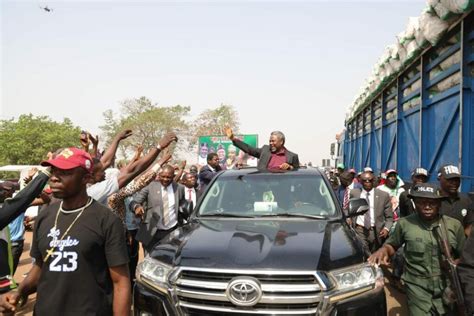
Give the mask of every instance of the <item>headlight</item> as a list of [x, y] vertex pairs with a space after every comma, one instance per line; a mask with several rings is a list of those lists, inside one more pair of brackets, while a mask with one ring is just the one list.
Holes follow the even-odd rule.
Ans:
[[144, 261], [137, 265], [137, 279], [141, 279], [141, 278], [145, 279], [149, 282], [151, 281], [154, 283], [163, 284], [167, 284], [168, 280], [168, 276], [171, 270], [171, 266], [163, 263], [150, 257], [145, 257]]
[[361, 288], [370, 285], [375, 285], [376, 282], [382, 275], [381, 269], [372, 266], [368, 264], [361, 265], [354, 266], [342, 270], [332, 271], [331, 274], [337, 283], [337, 290], [349, 290]]

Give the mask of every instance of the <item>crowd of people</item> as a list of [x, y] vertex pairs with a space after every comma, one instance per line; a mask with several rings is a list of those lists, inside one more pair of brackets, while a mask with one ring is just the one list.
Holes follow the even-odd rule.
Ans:
[[[429, 176], [428, 171], [421, 167], [415, 168], [411, 175], [411, 183], [404, 183], [395, 169], [390, 169], [377, 176], [369, 166], [357, 173], [355, 169], [346, 169], [343, 164], [337, 164], [337, 170], [328, 170], [328, 177], [343, 210], [348, 217], [348, 224], [353, 227], [369, 258], [369, 264], [389, 266], [390, 281], [393, 286], [406, 293], [410, 315], [464, 315], [474, 313], [474, 290], [471, 280], [474, 276], [474, 249], [472, 243], [471, 229], [474, 222], [474, 203], [467, 194], [459, 192], [462, 177], [457, 166], [444, 164], [437, 172], [438, 184], [427, 183]], [[349, 217], [350, 201], [355, 198], [364, 198], [369, 206], [367, 212], [354, 218]], [[458, 280], [462, 288], [454, 288]], [[458, 268], [449, 269], [449, 262]]]
[[[139, 145], [132, 160], [114, 163], [119, 143], [133, 134], [131, 130], [125, 130], [117, 135], [103, 152], [99, 151], [98, 138], [84, 131], [79, 137], [82, 148], [64, 148], [48, 153], [40, 168], [31, 169], [27, 177], [20, 179], [21, 186], [9, 181], [0, 182], [0, 294], [0, 314], [12, 314], [27, 301], [29, 294], [37, 293], [34, 311], [35, 315], [129, 315], [131, 307], [131, 297], [138, 260], [140, 242], [145, 253], [152, 251], [154, 245], [170, 232], [186, 222], [203, 191], [221, 169], [217, 153], [208, 153], [206, 165], [200, 167], [193, 165], [186, 170], [186, 161], [175, 166], [169, 163], [172, 157], [167, 149], [170, 144], [179, 140], [174, 133], [168, 133], [144, 154], [144, 149]], [[254, 148], [235, 138], [231, 129], [226, 127], [225, 132], [235, 147], [260, 159], [259, 168], [289, 170], [299, 167], [298, 156], [284, 148], [285, 138], [282, 132], [272, 132], [268, 146]], [[33, 219], [24, 217], [25, 210], [32, 205], [41, 206], [38, 215], [34, 219], [33, 236], [30, 253], [33, 262], [31, 269], [19, 284], [13, 278], [22, 252], [26, 221], [30, 225]], [[236, 161], [232, 168], [243, 167], [242, 161]]]
[[[208, 153], [206, 165], [186, 167], [186, 161], [176, 165], [169, 164], [172, 157], [167, 148], [179, 138], [173, 133], [168, 133], [144, 154], [144, 149], [139, 146], [131, 161], [114, 164], [117, 149], [121, 141], [129, 137], [133, 131], [125, 130], [117, 135], [103, 153], [98, 150], [98, 138], [85, 132], [80, 135], [82, 148], [63, 148], [47, 155], [40, 168], [31, 170], [18, 184], [7, 181], [0, 183], [0, 291], [0, 313], [6, 314], [13, 313], [26, 302], [30, 294], [37, 293], [34, 310], [36, 315], [129, 315], [131, 307], [131, 298], [140, 245], [147, 254], [167, 234], [185, 223], [203, 192], [222, 167], [217, 153]], [[390, 266], [391, 282], [406, 293], [410, 315], [456, 315], [466, 308], [471, 314], [474, 309], [474, 251], [471, 230], [474, 219], [474, 209], [472, 201], [467, 195], [459, 192], [461, 174], [455, 165], [447, 165], [440, 168], [437, 175], [438, 185], [427, 183], [429, 175], [426, 169], [419, 167], [412, 171], [411, 183], [404, 183], [393, 168], [378, 176], [368, 166], [359, 173], [340, 164], [328, 176], [349, 226], [354, 230], [370, 264]], [[258, 169], [286, 172], [300, 168], [299, 156], [285, 148], [285, 135], [279, 131], [271, 132], [269, 144], [257, 149], [234, 137], [232, 129], [227, 128], [223, 131], [235, 147], [258, 159]], [[24, 226], [24, 212], [31, 205], [42, 206], [34, 221], [33, 236], [30, 253], [33, 263], [25, 279], [17, 284], [13, 277], [23, 250]], [[351, 216], [351, 202], [357, 199], [366, 199], [368, 209], [363, 215]], [[462, 286], [460, 294], [446, 263], [458, 264], [455, 276]], [[237, 161], [231, 168], [243, 167]]]

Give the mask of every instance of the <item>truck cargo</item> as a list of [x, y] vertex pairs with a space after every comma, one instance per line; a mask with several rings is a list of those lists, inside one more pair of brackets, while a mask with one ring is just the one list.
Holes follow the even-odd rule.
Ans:
[[[358, 171], [369, 165], [377, 174], [392, 168], [398, 170], [400, 177], [405, 181], [409, 181], [412, 170], [419, 166], [426, 168], [430, 175], [429, 181], [436, 182], [438, 169], [445, 164], [453, 164], [459, 167], [463, 176], [461, 190], [468, 193], [474, 190], [474, 13], [471, 8], [463, 14], [452, 17], [447, 21], [425, 10], [417, 22], [421, 23], [424, 15], [429, 15], [429, 19], [438, 19], [433, 23], [445, 23], [446, 30], [438, 29], [436, 34], [425, 32], [432, 30], [431, 24], [422, 31], [420, 25], [410, 20], [408, 30], [398, 37], [397, 46], [405, 39], [404, 47], [410, 46], [405, 41], [418, 41], [418, 47], [411, 50], [411, 56], [401, 58], [401, 49], [396, 49], [395, 45], [389, 48], [374, 70], [374, 74], [348, 111], [345, 122], [345, 132], [339, 140], [338, 157], [348, 168], [354, 168]], [[410, 27], [416, 30], [410, 33]]]

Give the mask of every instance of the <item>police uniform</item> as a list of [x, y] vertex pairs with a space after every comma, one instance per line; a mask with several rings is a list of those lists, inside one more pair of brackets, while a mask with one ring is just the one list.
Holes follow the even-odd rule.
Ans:
[[446, 197], [442, 202], [440, 210], [440, 214], [442, 214], [456, 219], [460, 221], [463, 226], [466, 227], [474, 222], [474, 216], [473, 205], [472, 201], [466, 194], [462, 193], [458, 193], [456, 197]]
[[[404, 244], [405, 262], [406, 260], [405, 270], [402, 276], [405, 285], [410, 315], [416, 316], [421, 315], [425, 316], [431, 313], [435, 315], [444, 315], [450, 311], [443, 303], [443, 292], [449, 283], [448, 277], [441, 269], [440, 263], [443, 258], [441, 249], [438, 240], [438, 232], [445, 236], [443, 225], [445, 225], [448, 234], [447, 238], [452, 249], [451, 252], [454, 258], [460, 257], [465, 238], [463, 228], [459, 221], [447, 216], [441, 216], [434, 222], [426, 222], [416, 213], [400, 219], [394, 231], [385, 242], [397, 249]], [[414, 187], [422, 186], [427, 187], [433, 187], [432, 185], [426, 184], [421, 184]], [[416, 197], [415, 193], [411, 197]]]
[[[462, 225], [466, 228], [474, 222], [474, 207], [471, 199], [464, 193], [457, 193], [456, 195], [444, 198], [442, 202], [440, 210], [440, 214], [452, 217], [460, 221]], [[451, 165], [445, 165], [440, 168], [438, 174], [438, 178], [442, 177], [448, 180], [450, 179], [461, 178], [461, 175], [457, 166]]]

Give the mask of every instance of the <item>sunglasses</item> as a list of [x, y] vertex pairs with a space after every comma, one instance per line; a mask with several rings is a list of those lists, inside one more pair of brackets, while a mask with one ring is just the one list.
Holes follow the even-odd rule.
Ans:
[[360, 180], [365, 183], [369, 183], [373, 182], [373, 179], [363, 179], [365, 180]]

